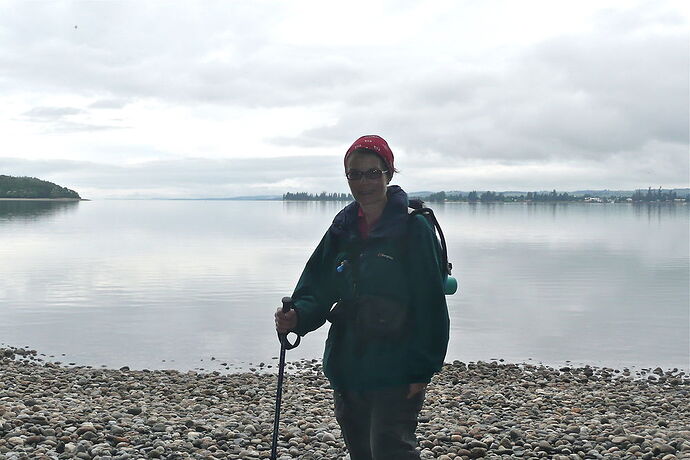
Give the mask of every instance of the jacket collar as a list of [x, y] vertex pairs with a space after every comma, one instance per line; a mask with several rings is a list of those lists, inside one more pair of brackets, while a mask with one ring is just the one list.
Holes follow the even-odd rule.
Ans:
[[[369, 238], [399, 237], [406, 232], [408, 197], [405, 191], [397, 185], [387, 187], [387, 202], [381, 216], [375, 226], [370, 230]], [[345, 237], [349, 239], [358, 238], [357, 217], [359, 206], [358, 202], [352, 202], [344, 208], [336, 215], [329, 230], [337, 237]]]

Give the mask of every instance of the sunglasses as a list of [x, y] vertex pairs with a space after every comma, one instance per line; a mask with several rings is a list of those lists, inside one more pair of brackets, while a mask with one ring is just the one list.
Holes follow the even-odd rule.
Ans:
[[357, 181], [364, 177], [368, 180], [376, 180], [380, 179], [382, 175], [388, 172], [387, 170], [382, 170], [375, 168], [373, 168], [366, 171], [361, 171], [354, 169], [352, 169], [346, 172], [346, 176], [348, 180], [353, 181]]

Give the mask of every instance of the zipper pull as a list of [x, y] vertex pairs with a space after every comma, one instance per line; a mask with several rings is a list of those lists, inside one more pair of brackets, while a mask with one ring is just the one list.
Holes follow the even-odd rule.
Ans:
[[346, 260], [343, 260], [336, 269], [337, 272], [339, 273], [343, 273], [349, 264], [350, 263]]

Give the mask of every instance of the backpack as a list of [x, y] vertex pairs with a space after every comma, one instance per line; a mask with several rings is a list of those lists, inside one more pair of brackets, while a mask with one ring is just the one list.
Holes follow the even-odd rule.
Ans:
[[418, 198], [411, 198], [408, 204], [408, 214], [410, 218], [418, 214], [424, 216], [434, 231], [435, 236], [439, 239], [442, 252], [441, 270], [441, 274], [444, 281], [445, 293], [452, 296], [457, 290], [457, 280], [451, 276], [452, 268], [452, 263], [448, 262], [447, 245], [443, 232], [439, 223], [434, 214], [432, 209], [424, 206], [424, 202]]

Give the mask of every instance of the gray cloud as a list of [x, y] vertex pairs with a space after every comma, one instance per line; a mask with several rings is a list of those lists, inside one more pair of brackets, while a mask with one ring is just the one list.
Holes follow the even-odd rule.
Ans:
[[[477, 70], [473, 63], [459, 60], [453, 65], [429, 68], [423, 72], [389, 76], [386, 89], [356, 88], [343, 109], [337, 123], [310, 129], [293, 137], [293, 145], [310, 146], [321, 142], [342, 143], [363, 132], [377, 132], [390, 136], [401, 149], [421, 155], [435, 153], [451, 159], [474, 159], [525, 162], [554, 159], [604, 159], [624, 153], [634, 160], [647, 152], [642, 148], [652, 142], [688, 146], [688, 113], [689, 61], [687, 55], [687, 29], [664, 30], [659, 26], [680, 21], [661, 11], [646, 16], [648, 7], [639, 11], [627, 13], [623, 19], [611, 12], [601, 13], [598, 30], [586, 35], [568, 35], [544, 41], [517, 55], [508, 57], [504, 66]], [[676, 160], [685, 165], [688, 157], [684, 154]], [[280, 138], [280, 144], [288, 144], [288, 139]]]
[[557, 76], [559, 94], [552, 95], [557, 107], [565, 110], [560, 114], [544, 106], [549, 100], [540, 100], [542, 106], [536, 116], [529, 119], [531, 134], [540, 129], [556, 129], [560, 131], [565, 142], [576, 147], [582, 147], [598, 153], [635, 148], [651, 140], [688, 143], [688, 81], [687, 36], [660, 36], [639, 38], [632, 33], [628, 36], [609, 35], [589, 37], [585, 39], [564, 38], [545, 44], [524, 62], [531, 64], [541, 62], [547, 71]]
[[102, 124], [82, 123], [66, 121], [62, 121], [53, 125], [52, 132], [59, 133], [93, 132], [102, 131], [123, 129], [127, 128], [125, 126], [109, 125]]
[[35, 121], [51, 121], [63, 118], [67, 116], [83, 113], [83, 110], [70, 107], [34, 107], [34, 108], [24, 113], [23, 116]]
[[130, 101], [126, 99], [102, 99], [94, 102], [89, 105], [89, 108], [96, 109], [120, 109], [126, 106]]
[[[262, 5], [250, 3], [235, 3], [231, 9], [224, 4], [211, 2], [188, 17], [175, 8], [149, 9], [136, 2], [123, 2], [67, 8], [48, 5], [39, 12], [29, 5], [19, 3], [0, 11], [8, 19], [1, 25], [8, 39], [0, 58], [0, 77], [45, 91], [61, 90], [83, 95], [103, 95], [113, 99], [156, 98], [171, 102], [229, 104], [247, 107], [280, 106], [308, 103], [331, 96], [331, 90], [349, 79], [352, 72], [350, 60], [324, 54], [324, 48], [294, 46], [269, 41], [268, 33], [281, 18], [279, 5]], [[29, 19], [36, 33], [26, 34], [24, 25]], [[77, 30], [70, 25], [70, 21], [79, 23]], [[55, 15], [64, 20], [56, 21]]]
[[[165, 8], [128, 0], [123, 1], [34, 6], [21, 2], [1, 6], [0, 87], [7, 93], [29, 89], [36, 95], [69, 94], [95, 101], [83, 108], [36, 107], [22, 116], [43, 123], [55, 132], [94, 131], [119, 127], [91, 122], [88, 117], [98, 109], [119, 109], [136, 102], [153, 100], [171, 107], [205, 105], [232, 109], [290, 107], [321, 109], [328, 106], [336, 118], [289, 136], [273, 136], [268, 128], [266, 140], [276, 145], [311, 149], [346, 145], [361, 134], [377, 133], [387, 138], [396, 152], [403, 152], [420, 171], [418, 184], [441, 184], [434, 176], [425, 182], [421, 172], [450, 166], [564, 164], [582, 163], [585, 173], [575, 187], [594, 176], [620, 184], [658, 180], [679, 185], [687, 183], [690, 161], [687, 156], [689, 64], [687, 53], [688, 24], [668, 2], [651, 2], [628, 9], [603, 10], [593, 23], [591, 31], [562, 35], [528, 46], [493, 49], [480, 56], [457, 50], [454, 43], [429, 43], [420, 35], [401, 45], [330, 45], [318, 43], [318, 37], [309, 45], [277, 40], [272, 32], [281, 26], [287, 6], [254, 2], [209, 2], [189, 15], [184, 8]], [[259, 190], [293, 177], [312, 190], [343, 190], [340, 176], [322, 176], [316, 167], [331, 168], [326, 156], [267, 160], [178, 160], [127, 167], [90, 164], [88, 170], [65, 172], [65, 179], [73, 178], [88, 187], [121, 190], [128, 186], [145, 190], [158, 186], [203, 193], [205, 184], [220, 193], [244, 194], [249, 186]], [[526, 173], [504, 178], [475, 178], [475, 184], [491, 180], [511, 188], [518, 184], [569, 178], [527, 177]], [[453, 38], [453, 28], [441, 36]], [[595, 172], [615, 168], [604, 176]], [[452, 13], [445, 20], [452, 26]], [[415, 48], [417, 38], [424, 44]]]
[[88, 116], [88, 112], [82, 109], [71, 107], [35, 107], [23, 113], [21, 117], [28, 121], [42, 123], [46, 125], [46, 131], [53, 133], [63, 133], [90, 132], [117, 129], [122, 129], [123, 126], [101, 124], [76, 121], [71, 117], [75, 115], [84, 115]]

